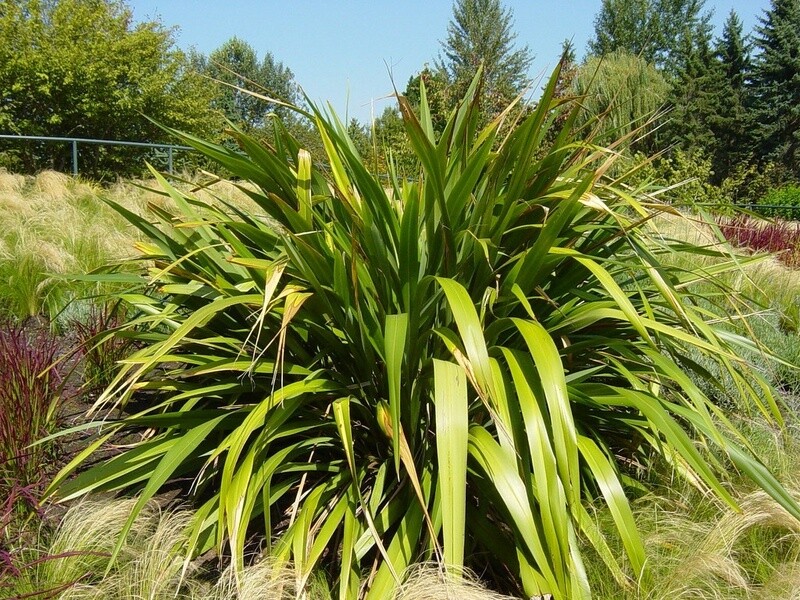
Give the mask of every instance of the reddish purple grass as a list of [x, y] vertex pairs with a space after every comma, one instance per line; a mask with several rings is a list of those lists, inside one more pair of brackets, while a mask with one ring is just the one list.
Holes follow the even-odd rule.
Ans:
[[20, 505], [24, 505], [25, 509], [40, 512], [39, 504], [36, 498], [37, 485], [20, 486], [6, 481], [8, 489], [4, 491], [5, 497], [0, 503], [0, 582], [10, 577], [20, 577], [20, 569], [15, 563], [14, 557], [11, 550], [12, 542], [17, 541], [12, 539], [12, 532], [16, 530], [18, 514], [23, 511]]
[[46, 456], [44, 446], [29, 446], [49, 432], [55, 424], [55, 410], [61, 377], [57, 369], [50, 369], [56, 359], [58, 347], [55, 338], [44, 329], [33, 331], [23, 326], [7, 322], [0, 324], [0, 483], [4, 480], [16, 481], [24, 485], [38, 480]]
[[39, 590], [22, 595], [8, 596], [2, 595], [4, 590], [14, 587], [14, 579], [24, 576], [26, 570], [36, 569], [39, 564], [47, 561], [82, 555], [110, 556], [102, 553], [77, 551], [69, 551], [56, 554], [46, 554], [34, 548], [35, 536], [31, 528], [20, 526], [27, 514], [34, 514], [40, 519], [45, 519], [45, 512], [42, 508], [38, 499], [44, 481], [24, 486], [6, 481], [7, 492], [4, 499], [0, 495], [0, 597], [16, 600], [50, 600], [60, 597], [62, 592], [80, 581], [83, 577], [59, 583], [52, 588]]
[[21, 537], [24, 531], [19, 524], [30, 514], [42, 515], [38, 497], [44, 483], [49, 451], [48, 446], [31, 444], [52, 431], [56, 420], [56, 408], [62, 376], [58, 368], [52, 368], [58, 353], [57, 341], [46, 328], [35, 324], [29, 327], [9, 322], [0, 322], [0, 598], [6, 582], [20, 576], [22, 570], [29, 568], [15, 553], [29, 541]]
[[764, 252], [777, 253], [780, 260], [789, 267], [796, 268], [800, 267], [800, 223], [778, 220], [771, 222], [764, 221], [741, 215], [731, 219], [720, 220], [719, 225], [721, 232], [730, 243], [738, 247], [745, 248], [758, 252]]

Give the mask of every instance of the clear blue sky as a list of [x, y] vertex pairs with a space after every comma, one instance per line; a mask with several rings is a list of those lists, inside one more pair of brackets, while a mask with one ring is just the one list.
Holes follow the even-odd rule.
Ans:
[[[404, 89], [409, 77], [438, 57], [452, 11], [452, 2], [444, 0], [127, 0], [137, 21], [159, 19], [165, 26], [177, 26], [176, 42], [183, 49], [193, 47], [207, 54], [233, 36], [244, 38], [262, 57], [267, 51], [292, 70], [296, 80], [314, 101], [330, 101], [340, 116], [354, 116], [363, 122], [369, 121], [373, 104], [376, 117], [391, 100], [384, 99], [392, 90], [390, 72], [399, 90]], [[535, 57], [530, 76], [535, 80], [555, 67], [563, 39], [572, 38], [580, 58], [584, 53], [602, 0], [505, 0], [504, 5], [513, 10], [517, 43], [529, 45]], [[731, 8], [738, 13], [748, 34], [770, 0], [706, 0], [706, 9], [714, 9], [714, 24], [718, 33]]]

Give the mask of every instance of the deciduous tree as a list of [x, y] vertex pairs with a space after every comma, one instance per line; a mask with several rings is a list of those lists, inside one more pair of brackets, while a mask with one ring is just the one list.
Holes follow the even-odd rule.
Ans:
[[403, 94], [415, 108], [419, 107], [421, 100], [421, 89], [424, 85], [426, 96], [430, 109], [434, 131], [441, 132], [444, 128], [451, 108], [454, 101], [448, 73], [442, 68], [431, 67], [426, 65], [420, 72], [410, 78]]
[[[610, 143], [645, 125], [662, 107], [667, 99], [670, 87], [662, 73], [652, 64], [640, 57], [618, 49], [605, 57], [590, 57], [578, 70], [574, 80], [575, 92], [584, 97], [585, 115], [596, 121], [591, 127], [599, 127], [604, 134], [599, 138], [604, 143]], [[647, 152], [652, 150], [652, 138], [646, 137], [633, 144], [633, 149]]]
[[[172, 31], [157, 22], [134, 23], [129, 9], [121, 2], [114, 0], [3, 0], [0, 12], [0, 126], [2, 133], [164, 142], [166, 135], [146, 117], [191, 132], [207, 134], [216, 126], [209, 103], [211, 97], [207, 85], [190, 69], [185, 55], [174, 47]], [[81, 149], [81, 172], [85, 174], [124, 173], [142, 162], [131, 159], [134, 151], [141, 159], [141, 151], [122, 148], [87, 146]], [[47, 167], [66, 168], [70, 154], [63, 144], [24, 145], [3, 146], [18, 157], [15, 165], [30, 170]]]
[[249, 43], [234, 36], [207, 56], [196, 59], [205, 75], [218, 83], [213, 105], [222, 111], [228, 119], [253, 131], [266, 127], [268, 115], [274, 113], [286, 118], [290, 112], [277, 103], [268, 102], [247, 92], [251, 91], [283, 102], [294, 103], [298, 101], [298, 88], [291, 70], [278, 60], [268, 51], [260, 61], [257, 53]]

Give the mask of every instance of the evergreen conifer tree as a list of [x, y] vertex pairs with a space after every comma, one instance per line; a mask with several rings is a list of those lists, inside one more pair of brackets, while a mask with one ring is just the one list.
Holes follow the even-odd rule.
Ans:
[[667, 130], [668, 144], [677, 144], [690, 155], [699, 155], [710, 151], [714, 147], [715, 137], [712, 128], [713, 117], [719, 110], [720, 97], [719, 92], [723, 78], [721, 66], [714, 54], [709, 30], [698, 30], [693, 38], [687, 36], [683, 38], [683, 46], [680, 50], [680, 66], [674, 78], [670, 95], [670, 103], [672, 110]]
[[596, 56], [603, 56], [618, 50], [623, 50], [628, 53], [639, 57], [650, 63], [655, 63], [661, 47], [661, 34], [659, 30], [658, 15], [655, 11], [653, 0], [602, 0], [602, 6], [595, 20], [595, 36], [589, 43], [589, 52]]
[[710, 124], [715, 139], [712, 154], [713, 182], [718, 184], [750, 159], [746, 141], [747, 137], [746, 116], [746, 81], [750, 68], [749, 44], [743, 35], [742, 23], [735, 11], [731, 11], [724, 25], [721, 38], [716, 41], [716, 53], [722, 72], [715, 111], [710, 117]]
[[528, 47], [515, 48], [516, 35], [513, 31], [513, 12], [501, 6], [500, 0], [457, 0], [453, 7], [453, 16], [448, 26], [447, 38], [442, 44], [443, 54], [437, 66], [446, 71], [453, 86], [452, 98], [461, 98], [481, 65], [483, 69], [481, 93], [481, 108], [487, 116], [495, 114], [529, 86], [528, 70], [533, 58]]
[[619, 50], [638, 56], [673, 75], [683, 67], [687, 58], [687, 49], [692, 48], [697, 37], [707, 35], [710, 31], [710, 13], [704, 12], [705, 0], [602, 0], [601, 8], [595, 20], [595, 36], [589, 43], [590, 54], [600, 56]]
[[752, 132], [754, 149], [762, 162], [775, 161], [785, 168], [793, 178], [800, 177], [800, 0], [771, 0], [771, 6], [760, 19], [760, 25], [756, 27], [756, 36], [754, 42], [757, 53], [754, 61], [750, 128]]

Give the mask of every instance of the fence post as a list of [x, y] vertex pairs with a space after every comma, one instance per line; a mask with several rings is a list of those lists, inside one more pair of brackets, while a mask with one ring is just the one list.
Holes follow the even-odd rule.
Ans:
[[168, 146], [168, 171], [171, 176], [173, 173], [173, 148], [172, 146]]
[[77, 178], [78, 172], [78, 151], [77, 140], [72, 140], [71, 144], [72, 146], [72, 168], [73, 176]]

